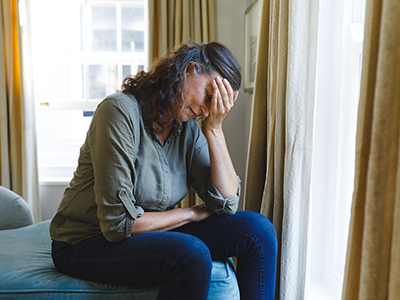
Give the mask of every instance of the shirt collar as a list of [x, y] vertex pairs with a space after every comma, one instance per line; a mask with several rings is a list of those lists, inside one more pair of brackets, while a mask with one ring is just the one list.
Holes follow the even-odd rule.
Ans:
[[[139, 92], [139, 94], [137, 98], [139, 102], [141, 110], [144, 125], [145, 129], [155, 135], [153, 124], [151, 116], [151, 104], [150, 99], [147, 93], [145, 92]], [[174, 137], [179, 136], [183, 128], [182, 122], [178, 120], [174, 120], [173, 129], [170, 135], [170, 137]]]

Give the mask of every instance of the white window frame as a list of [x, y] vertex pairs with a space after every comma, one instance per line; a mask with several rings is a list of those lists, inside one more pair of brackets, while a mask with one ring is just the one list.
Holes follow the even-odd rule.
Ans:
[[[82, 26], [83, 34], [82, 38], [83, 42], [83, 49], [72, 58], [71, 63], [82, 62], [85, 69], [85, 76], [83, 76], [83, 98], [79, 98], [76, 102], [71, 99], [60, 99], [54, 100], [35, 97], [35, 107], [36, 111], [55, 111], [60, 110], [71, 111], [75, 110], [82, 111], [94, 111], [102, 99], [88, 99], [88, 86], [87, 82], [88, 76], [88, 66], [94, 64], [108, 64], [117, 65], [118, 69], [118, 89], [122, 83], [122, 65], [138, 65], [137, 60], [143, 61], [144, 69], [148, 69], [148, 47], [149, 43], [148, 20], [148, 0], [71, 0], [82, 3], [83, 11], [87, 18], [83, 22]], [[113, 52], [109, 53], [101, 52], [91, 52], [91, 5], [98, 5], [109, 4], [116, 5], [117, 13], [117, 46], [118, 56]], [[120, 9], [121, 5], [134, 2], [143, 2], [145, 20], [144, 25], [144, 52], [140, 53], [135, 52], [135, 56], [130, 52], [121, 52], [121, 28]], [[60, 159], [60, 163], [55, 166], [47, 164], [39, 165], [39, 174], [44, 174], [39, 179], [40, 185], [65, 185], [71, 180], [72, 172], [76, 166], [71, 166]], [[32, 5], [30, 0], [25, 0], [27, 10]], [[88, 127], [86, 118], [78, 123]], [[55, 160], [50, 154], [49, 158]]]
[[[127, 2], [143, 2], [144, 4], [145, 25], [144, 36], [145, 40], [144, 47], [144, 52], [139, 54], [144, 63], [144, 68], [148, 69], [148, 57], [147, 59], [149, 48], [148, 17], [148, 0], [82, 0], [85, 13], [89, 18], [82, 24], [83, 28], [83, 34], [84, 48], [82, 52], [82, 59], [85, 70], [85, 74], [87, 74], [89, 65], [96, 64], [104, 64], [108, 63], [118, 65], [118, 82], [122, 84], [121, 70], [120, 66], [129, 64], [133, 60], [137, 60], [132, 57], [132, 53], [119, 52], [118, 57], [115, 57], [114, 53], [106, 53], [102, 52], [98, 53], [89, 51], [91, 44], [91, 37], [89, 24], [91, 19], [90, 4], [115, 4], [117, 1], [117, 16], [119, 15], [121, 3]], [[82, 78], [84, 78], [83, 88], [84, 98], [79, 101], [64, 101], [60, 100], [52, 101], [48, 99], [35, 98], [35, 109], [40, 110], [57, 110], [64, 109], [68, 110], [77, 109], [85, 111], [94, 111], [102, 99], [90, 100], [88, 99], [87, 75]], [[120, 42], [121, 38], [120, 33], [120, 22], [117, 22], [117, 51], [120, 51]]]
[[365, 0], [320, 1], [318, 62], [317, 73], [316, 109], [313, 164], [312, 175], [312, 190], [309, 255], [309, 267], [307, 293], [307, 300], [340, 300], [342, 291], [346, 253], [348, 230], [354, 178], [356, 120], [358, 105], [360, 69], [357, 68], [362, 50]]

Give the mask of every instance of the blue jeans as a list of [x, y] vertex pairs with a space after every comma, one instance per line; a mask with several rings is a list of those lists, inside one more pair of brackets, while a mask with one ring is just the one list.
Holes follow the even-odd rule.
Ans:
[[157, 299], [206, 299], [208, 294], [213, 260], [225, 261], [229, 257], [236, 256], [238, 261], [236, 272], [240, 291], [241, 299], [266, 299], [270, 300], [274, 299], [277, 246], [276, 234], [273, 226], [267, 218], [258, 213], [247, 211], [241, 211], [229, 217], [212, 216], [205, 220], [197, 223], [190, 223], [171, 231], [163, 232], [151, 232], [140, 234], [118, 243], [110, 243], [100, 234], [82, 241], [75, 245], [54, 241], [52, 245], [52, 253], [54, 264], [60, 272], [80, 278], [102, 283], [143, 287], [152, 287], [161, 286]]

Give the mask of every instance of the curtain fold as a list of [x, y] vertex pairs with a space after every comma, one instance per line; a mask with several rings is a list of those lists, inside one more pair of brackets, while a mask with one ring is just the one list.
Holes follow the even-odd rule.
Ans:
[[191, 41], [200, 43], [202, 42], [206, 43], [214, 40], [214, 0], [149, 0], [149, 26], [151, 34], [149, 50], [149, 61], [151, 62], [154, 58], [166, 54], [169, 49], [181, 43]]
[[400, 2], [396, 0], [367, 0], [360, 98], [357, 130], [356, 153], [356, 166], [353, 198], [344, 282], [342, 299], [385, 300], [399, 299], [400, 290], [400, 104]]
[[27, 201], [31, 208], [36, 222], [41, 220], [39, 196], [37, 161], [35, 124], [33, 100], [28, 90], [24, 88], [26, 84], [23, 77], [24, 68], [21, 45], [21, 36], [18, 12], [18, 1], [12, 0], [10, 1], [1, 1], [0, 10], [0, 30], [1, 34], [0, 41], [0, 48], [2, 52], [2, 59], [0, 59], [0, 112], [1, 116], [0, 125], [0, 185], [4, 186], [12, 190], [21, 196]]
[[[207, 43], [213, 41], [215, 33], [214, 24], [214, 0], [149, 0], [149, 30], [152, 34], [149, 43], [149, 66], [155, 58], [165, 55], [168, 50], [179, 44], [187, 42]], [[178, 204], [174, 207], [190, 207], [203, 202], [191, 188], [188, 195]], [[201, 120], [199, 124], [201, 127]]]
[[310, 191], [311, 165], [313, 138], [314, 110], [318, 21], [318, 0], [301, 0], [297, 1], [281, 0], [272, 1], [264, 0], [261, 6], [261, 16], [253, 106], [245, 192], [245, 209], [260, 212], [268, 217], [274, 225], [278, 236], [278, 248], [277, 277], [275, 299], [293, 299], [300, 300], [305, 298], [306, 262], [307, 252]]

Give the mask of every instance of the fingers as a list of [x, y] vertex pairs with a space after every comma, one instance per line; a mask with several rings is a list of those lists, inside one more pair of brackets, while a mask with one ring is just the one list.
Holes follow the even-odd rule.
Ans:
[[213, 80], [214, 92], [213, 99], [215, 96], [213, 107], [217, 112], [225, 114], [229, 112], [229, 111], [233, 106], [237, 98], [238, 92], [234, 92], [230, 84], [227, 79], [222, 79], [219, 75]]
[[234, 91], [231, 85], [227, 79], [223, 79], [221, 76], [217, 76], [212, 80], [213, 92], [212, 98], [211, 100], [211, 104], [209, 108], [209, 112], [208, 116], [203, 124], [208, 128], [222, 128], [222, 123], [227, 114], [232, 108], [236, 100], [238, 95], [238, 91]]
[[202, 203], [191, 207], [195, 213], [195, 218], [192, 220], [196, 222], [197, 222], [205, 219], [212, 215], [213, 213], [206, 205], [203, 201]]

